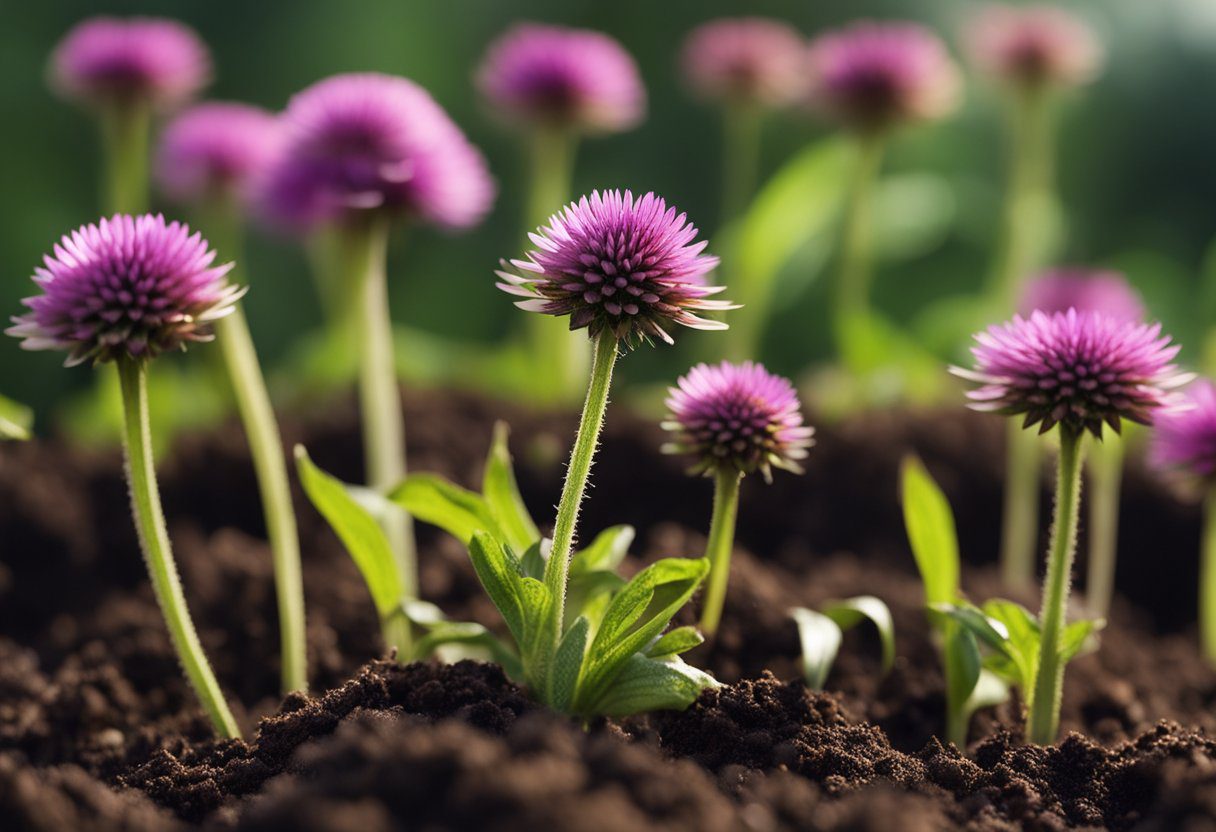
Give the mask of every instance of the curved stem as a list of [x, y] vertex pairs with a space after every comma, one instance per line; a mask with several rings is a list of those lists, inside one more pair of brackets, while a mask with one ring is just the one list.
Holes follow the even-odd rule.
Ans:
[[833, 325], [838, 355], [849, 368], [855, 369], [858, 362], [848, 336], [850, 329], [849, 322], [869, 316], [869, 301], [872, 265], [872, 196], [881, 166], [885, 145], [885, 136], [880, 132], [861, 134], [857, 138], [857, 154], [852, 182], [847, 198], [840, 245]]
[[143, 101], [110, 104], [102, 111], [101, 120], [104, 167], [103, 202], [105, 211], [110, 214], [120, 213], [137, 214], [146, 211], [149, 199], [148, 170], [149, 138], [151, 119], [150, 109]]
[[1216, 489], [1210, 489], [1204, 503], [1204, 518], [1200, 583], [1200, 632], [1203, 654], [1210, 664], [1216, 665]]
[[187, 677], [218, 733], [225, 738], [239, 737], [239, 731], [205, 655], [190, 617], [168, 538], [155, 476], [149, 425], [146, 365], [142, 361], [123, 359], [117, 365], [123, 401], [125, 455], [132, 509], [141, 547], [157, 600], [168, 627], [171, 639]]
[[1030, 742], [1042, 745], [1052, 744], [1057, 736], [1063, 681], [1064, 663], [1060, 654], [1076, 542], [1081, 484], [1081, 434], [1061, 427], [1056, 499], [1051, 540], [1040, 615], [1041, 631], [1038, 668], [1032, 706], [1029, 716], [1027, 732]]
[[715, 634], [721, 619], [729, 576], [731, 555], [734, 541], [740, 484], [743, 476], [735, 469], [723, 469], [716, 472], [712, 516], [706, 551], [706, 555], [710, 560], [710, 568], [699, 627], [708, 638]]
[[1124, 451], [1123, 438], [1109, 434], [1102, 442], [1095, 445], [1087, 459], [1089, 488], [1088, 563], [1086, 598], [1089, 611], [1093, 616], [1104, 618], [1108, 615], [1114, 591], [1117, 553], [1119, 510]]
[[1008, 423], [1006, 476], [1004, 490], [1000, 559], [1002, 579], [1006, 586], [1017, 588], [1028, 588], [1034, 583], [1039, 530], [1040, 479], [1043, 453], [1041, 440], [1034, 431], [1024, 430], [1017, 419], [1009, 419]]

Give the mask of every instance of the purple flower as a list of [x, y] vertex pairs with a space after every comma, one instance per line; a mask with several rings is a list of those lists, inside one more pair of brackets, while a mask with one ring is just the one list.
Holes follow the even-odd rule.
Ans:
[[124, 358], [150, 358], [193, 341], [210, 340], [207, 324], [230, 313], [242, 291], [225, 280], [232, 264], [213, 266], [216, 255], [205, 239], [179, 222], [167, 223], [161, 215], [116, 215], [66, 234], [32, 277], [43, 293], [22, 301], [31, 311], [17, 318], [6, 333], [23, 339], [22, 347], [29, 350], [56, 349], [69, 351], [68, 367], [89, 360], [101, 362]]
[[1079, 268], [1058, 268], [1044, 272], [1029, 282], [1024, 289], [1021, 306], [1022, 315], [1028, 315], [1036, 310], [1050, 314], [1074, 308], [1079, 312], [1095, 312], [1124, 321], [1138, 322], [1144, 319], [1145, 311], [1142, 299], [1122, 274], [1113, 271]]
[[1119, 432], [1121, 418], [1150, 425], [1156, 412], [1165, 412], [1180, 405], [1179, 394], [1167, 392], [1191, 379], [1171, 363], [1180, 349], [1161, 333], [1161, 325], [1121, 320], [1098, 313], [1073, 310], [1049, 314], [1036, 310], [1027, 319], [1015, 315], [1013, 320], [975, 335], [977, 345], [971, 349], [977, 363], [974, 370], [951, 367], [952, 373], [982, 386], [968, 393], [972, 410], [1025, 415], [1024, 428], [1041, 422], [1040, 434], [1058, 423], [1075, 432], [1087, 430], [1100, 438], [1103, 421]]
[[493, 108], [509, 119], [528, 125], [541, 124], [601, 133], [624, 131], [638, 124], [645, 113], [646, 95], [635, 63], [619, 42], [600, 32], [529, 23], [514, 26], [491, 44], [476, 77], [478, 89]]
[[264, 172], [281, 147], [282, 130], [279, 119], [273, 114], [260, 108], [241, 103], [209, 102], [194, 106], [176, 117], [163, 131], [155, 162], [155, 174], [163, 191], [174, 200], [185, 203], [195, 202], [208, 197], [234, 193], [243, 199], [249, 195], [251, 181]]
[[1102, 49], [1089, 27], [1079, 18], [1063, 9], [1046, 6], [1018, 7], [995, 5], [985, 9], [973, 19], [964, 32], [969, 54], [980, 69], [1001, 80], [1015, 84], [1035, 86], [1043, 84], [1078, 85], [1096, 77], [1102, 61]]
[[168, 107], [189, 99], [209, 81], [211, 73], [210, 57], [204, 44], [193, 30], [177, 21], [155, 18], [133, 18], [93, 17], [75, 26], [56, 47], [51, 60], [51, 83], [63, 96], [92, 104], [113, 101], [147, 101], [158, 107]]
[[323, 80], [293, 97], [284, 115], [284, 147], [260, 189], [259, 203], [272, 221], [299, 228], [340, 221], [373, 209], [411, 215], [444, 228], [457, 229], [474, 226], [488, 211], [496, 191], [482, 156], [425, 90], [405, 78], [372, 73], [339, 75]]
[[693, 89], [707, 99], [737, 104], [776, 107], [790, 103], [803, 95], [807, 87], [807, 66], [805, 41], [795, 29], [781, 22], [763, 18], [725, 18], [708, 22], [694, 29], [686, 39], [681, 61], [685, 76]]
[[697, 317], [697, 312], [738, 308], [731, 302], [708, 299], [723, 288], [706, 285], [704, 276], [719, 264], [717, 257], [702, 254], [707, 242], [693, 242], [698, 230], [660, 197], [650, 192], [636, 201], [631, 191], [594, 192], [550, 218], [549, 224], [529, 236], [538, 249], [530, 252], [527, 259], [510, 261], [517, 272], [498, 271], [500, 289], [528, 299], [515, 303], [522, 309], [556, 315], [570, 315], [570, 329], [588, 328], [593, 337], [606, 328], [630, 344], [657, 337], [668, 343], [674, 343], [664, 327], [672, 323], [700, 329], [726, 329], [726, 324]]
[[799, 461], [807, 456], [807, 449], [813, 445], [814, 428], [804, 425], [796, 390], [787, 379], [769, 373], [762, 365], [749, 361], [739, 364], [724, 362], [714, 367], [703, 363], [694, 367], [671, 389], [666, 403], [671, 415], [663, 427], [675, 433], [675, 441], [663, 447], [664, 452], [696, 455], [697, 460], [691, 472], [710, 474], [723, 469], [747, 474], [759, 470], [770, 483], [773, 466], [801, 474]]
[[1149, 453], [1150, 462], [1156, 467], [1170, 473], [1177, 473], [1194, 480], [1210, 482], [1216, 473], [1216, 385], [1206, 379], [1199, 379], [1185, 391], [1186, 399], [1190, 406], [1161, 416], [1156, 421]]
[[864, 130], [880, 130], [902, 122], [940, 118], [953, 110], [959, 100], [960, 82], [957, 70], [941, 40], [928, 29], [914, 23], [881, 23], [865, 21], [820, 37], [811, 44], [810, 56], [811, 98], [813, 103], [849, 127]]

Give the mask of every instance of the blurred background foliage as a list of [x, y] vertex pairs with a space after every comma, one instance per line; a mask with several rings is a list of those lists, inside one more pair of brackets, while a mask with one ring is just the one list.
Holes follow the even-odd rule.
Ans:
[[[0, 44], [7, 71], [0, 77], [0, 103], [8, 117], [0, 138], [5, 171], [0, 196], [0, 311], [16, 313], [38, 259], [63, 232], [98, 217], [98, 149], [92, 118], [49, 94], [44, 80], [47, 56], [58, 39], [79, 19], [96, 13], [171, 15], [195, 27], [212, 48], [217, 74], [208, 97], [248, 101], [279, 110], [293, 92], [331, 73], [370, 69], [406, 75], [428, 88], [487, 155], [501, 190], [493, 212], [483, 226], [456, 238], [420, 228], [398, 236], [389, 259], [395, 319], [417, 332], [489, 347], [502, 341], [523, 317], [492, 284], [494, 264], [521, 251], [525, 194], [522, 144], [485, 111], [472, 87], [472, 74], [488, 42], [514, 21], [537, 20], [601, 29], [619, 38], [639, 62], [650, 96], [648, 118], [638, 130], [582, 144], [573, 183], [576, 194], [601, 186], [656, 190], [687, 212], [714, 241], [719, 214], [720, 128], [718, 112], [692, 99], [676, 72], [678, 48], [686, 31], [704, 20], [723, 15], [765, 15], [785, 19], [809, 36], [858, 17], [913, 18], [935, 27], [957, 49], [960, 22], [982, 4], [973, 0], [705, 0], [701, 2], [504, 0], [158, 0], [6, 4]], [[1216, 315], [1216, 265], [1209, 253], [1216, 202], [1216, 108], [1216, 2], [1210, 0], [1074, 0], [1064, 4], [1087, 18], [1107, 45], [1108, 61], [1101, 79], [1067, 98], [1060, 131], [1057, 179], [1067, 220], [1061, 262], [1112, 266], [1126, 271], [1153, 311], [1186, 346], [1185, 360], [1199, 364], [1205, 332]], [[1005, 144], [999, 96], [987, 83], [969, 77], [965, 108], [943, 123], [909, 129], [895, 140], [878, 209], [881, 255], [874, 291], [874, 305], [947, 360], [963, 345], [950, 331], [948, 299], [977, 292], [990, 271], [1004, 185]], [[798, 232], [801, 223], [831, 221], [831, 196], [810, 189], [832, 187], [830, 148], [803, 163], [828, 169], [800, 191], [803, 202], [772, 200], [765, 220], [788, 229], [789, 261], [780, 263], [774, 316], [764, 335], [762, 357], [776, 370], [796, 376], [831, 356], [822, 269], [830, 254], [830, 228], [817, 236]], [[294, 240], [255, 234], [241, 278], [251, 283], [247, 311], [266, 366], [281, 376], [302, 338], [322, 321], [304, 255]], [[0, 338], [0, 392], [33, 406], [45, 433], [65, 396], [90, 384], [88, 369], [60, 370], [58, 353], [22, 354], [15, 338]], [[766, 180], [832, 129], [804, 111], [774, 115], [765, 128], [762, 177]], [[685, 332], [676, 349], [644, 350], [620, 367], [627, 383], [666, 382], [708, 352], [705, 333]], [[411, 366], [460, 370], [468, 355], [441, 343], [430, 352], [415, 352]]]

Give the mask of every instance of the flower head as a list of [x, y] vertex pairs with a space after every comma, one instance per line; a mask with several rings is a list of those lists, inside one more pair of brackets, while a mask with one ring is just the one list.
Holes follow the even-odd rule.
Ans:
[[744, 475], [759, 470], [767, 481], [771, 481], [771, 469], [775, 467], [802, 473], [798, 461], [807, 457], [807, 450], [813, 443], [814, 428], [804, 425], [796, 390], [787, 379], [771, 374], [760, 364], [749, 361], [740, 364], [726, 362], [716, 365], [699, 364], [678, 380], [666, 403], [671, 416], [663, 427], [675, 433], [675, 440], [664, 447], [664, 452], [696, 455], [693, 472], [711, 474], [720, 470], [734, 470]]
[[536, 247], [524, 260], [513, 260], [497, 273], [502, 280], [497, 287], [527, 299], [516, 303], [522, 309], [560, 316], [569, 314], [571, 330], [587, 327], [593, 337], [606, 328], [628, 343], [657, 337], [672, 344], [666, 325], [676, 324], [703, 329], [726, 329], [723, 323], [698, 317], [697, 312], [737, 308], [731, 302], [709, 299], [723, 289], [707, 285], [703, 276], [717, 266], [719, 258], [702, 254], [707, 242], [694, 242], [698, 229], [653, 192], [636, 199], [630, 191], [595, 191], [551, 217], [548, 225], [529, 236]]
[[1071, 310], [1049, 314], [1037, 310], [1027, 318], [1019, 317], [975, 335], [977, 345], [971, 349], [977, 363], [974, 370], [951, 368], [956, 375], [982, 386], [967, 394], [973, 410], [1025, 415], [1024, 428], [1040, 422], [1043, 433], [1058, 423], [1076, 433], [1087, 430], [1100, 438], [1103, 422], [1118, 432], [1121, 418], [1148, 425], [1156, 414], [1178, 407], [1179, 395], [1170, 391], [1191, 379], [1171, 363], [1180, 349], [1161, 333], [1161, 325], [1121, 320], [1095, 312]]
[[119, 101], [147, 101], [158, 107], [172, 106], [192, 97], [209, 81], [211, 73], [210, 55], [197, 34], [184, 24], [169, 19], [93, 17], [75, 26], [56, 47], [51, 60], [51, 83], [65, 97], [88, 103]]
[[283, 150], [262, 184], [259, 201], [269, 218], [281, 224], [305, 228], [321, 223], [340, 221], [372, 209], [412, 215], [441, 227], [456, 229], [474, 226], [490, 208], [495, 189], [482, 156], [425, 90], [405, 78], [372, 73], [339, 75], [323, 80], [293, 97], [283, 117], [285, 134]]
[[91, 360], [101, 362], [124, 358], [150, 358], [193, 341], [209, 340], [208, 323], [229, 314], [242, 291], [225, 279], [233, 264], [213, 265], [216, 256], [205, 239], [179, 222], [167, 223], [161, 215], [117, 215], [66, 234], [32, 277], [43, 293], [23, 300], [30, 311], [14, 319], [8, 334], [24, 339], [21, 347], [32, 350], [53, 349], [69, 351], [68, 366]]
[[1016, 85], [1033, 86], [1048, 84], [1071, 86], [1089, 81], [1098, 74], [1102, 60], [1102, 49], [1090, 28], [1080, 19], [1064, 9], [1045, 6], [1018, 7], [995, 5], [985, 9], [973, 19], [964, 32], [968, 50], [973, 61], [980, 69], [996, 78]]
[[155, 162], [155, 173], [163, 192], [179, 202], [195, 202], [208, 196], [232, 191], [243, 197], [248, 196], [252, 179], [263, 174], [280, 149], [282, 134], [280, 121], [274, 114], [257, 107], [241, 103], [209, 102], [192, 107], [175, 118], [163, 131]]
[[494, 109], [511, 120], [530, 125], [540, 124], [571, 128], [589, 132], [619, 132], [635, 126], [643, 117], [647, 98], [635, 61], [616, 40], [600, 32], [531, 23], [516, 25], [491, 44], [475, 79], [481, 93]]
[[929, 30], [917, 24], [861, 22], [839, 31], [821, 36], [812, 43], [810, 55], [811, 96], [813, 103], [849, 127], [864, 130], [883, 129], [902, 122], [935, 119], [948, 114], [958, 103], [960, 88], [959, 74], [942, 41]]
[[1142, 299], [1122, 274], [1113, 271], [1076, 268], [1059, 268], [1044, 272], [1029, 282], [1024, 289], [1021, 305], [1022, 315], [1028, 315], [1037, 310], [1050, 314], [1074, 308], [1079, 312], [1095, 312], [1124, 321], [1138, 322], [1144, 319], [1145, 311]]
[[1200, 379], [1188, 387], [1185, 393], [1187, 402], [1190, 406], [1161, 416], [1156, 422], [1149, 453], [1150, 462], [1156, 467], [1168, 473], [1180, 474], [1188, 479], [1201, 482], [1211, 482], [1216, 473], [1216, 385], [1206, 379]]
[[806, 90], [807, 74], [805, 41], [795, 29], [779, 21], [762, 18], [725, 18], [708, 22], [694, 29], [685, 41], [681, 61], [684, 73], [691, 87], [699, 94], [708, 99], [732, 103], [777, 107], [798, 99]]

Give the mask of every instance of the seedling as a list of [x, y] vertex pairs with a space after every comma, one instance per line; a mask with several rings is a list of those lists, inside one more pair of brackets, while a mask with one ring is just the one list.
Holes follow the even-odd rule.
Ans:
[[875, 626], [882, 644], [881, 667], [884, 676], [892, 669], [895, 659], [895, 637], [893, 620], [889, 609], [883, 601], [873, 596], [859, 596], [852, 598], [828, 603], [819, 611], [801, 607], [791, 609], [790, 614], [797, 625], [802, 651], [803, 671], [808, 687], [815, 691], [822, 689], [837, 656], [844, 633], [867, 620]]

